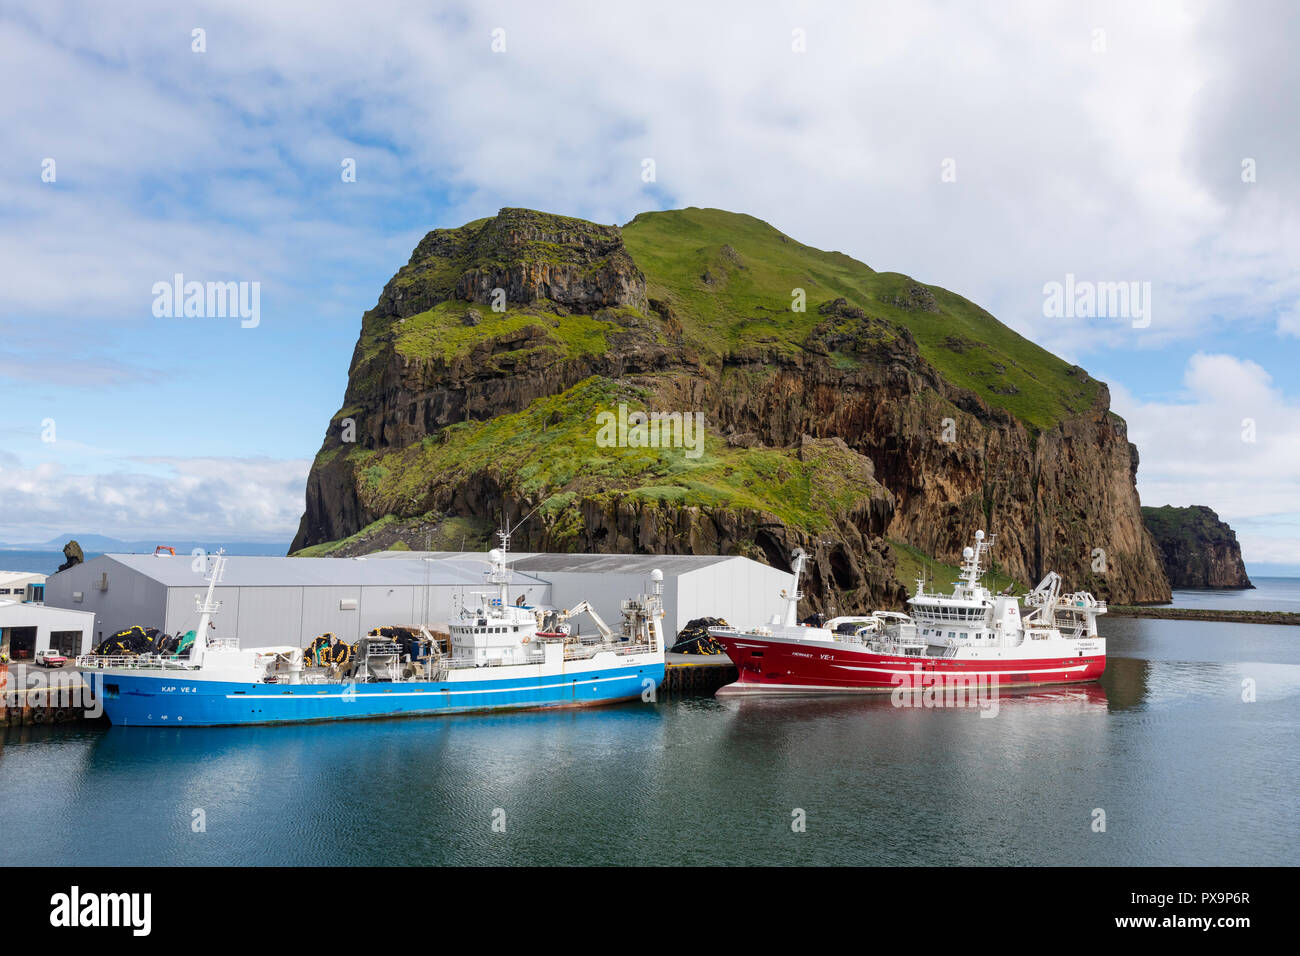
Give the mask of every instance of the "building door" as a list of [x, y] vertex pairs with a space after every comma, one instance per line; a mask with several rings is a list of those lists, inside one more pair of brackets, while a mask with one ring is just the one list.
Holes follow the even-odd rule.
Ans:
[[13, 627], [8, 629], [10, 650], [10, 658], [15, 661], [32, 659], [34, 655], [37, 632], [37, 627]]
[[82, 631], [52, 631], [50, 635], [50, 648], [67, 657], [75, 657], [81, 653]]

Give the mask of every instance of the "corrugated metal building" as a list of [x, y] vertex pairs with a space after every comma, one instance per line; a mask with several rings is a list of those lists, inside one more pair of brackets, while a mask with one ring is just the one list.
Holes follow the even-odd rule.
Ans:
[[[468, 600], [471, 592], [485, 589], [483, 555], [471, 559], [383, 561], [355, 559], [230, 556], [215, 596], [222, 604], [213, 636], [239, 639], [244, 648], [289, 644], [301, 646], [326, 631], [351, 642], [377, 626], [414, 623], [444, 624], [451, 618], [459, 600]], [[121, 554], [105, 554], [46, 579], [46, 605], [94, 612], [96, 640], [133, 625], [156, 628], [172, 635], [198, 626], [195, 598], [206, 590], [205, 569], [188, 556]], [[538, 579], [515, 572], [511, 585], [512, 597], [522, 593], [529, 603], [549, 603], [549, 585]]]
[[[352, 559], [230, 556], [216, 595], [223, 603], [214, 636], [238, 638], [244, 647], [290, 644], [301, 646], [325, 631], [352, 642], [378, 625], [446, 624], [475, 591], [486, 590], [487, 556], [477, 552], [426, 552], [392, 551]], [[651, 591], [650, 571], [658, 567], [664, 575], [665, 632], [670, 641], [690, 619], [711, 615], [742, 625], [766, 622], [784, 609], [779, 592], [788, 585], [788, 574], [743, 557], [695, 555], [611, 555], [512, 553], [508, 557], [512, 571], [511, 597], [523, 594], [527, 603], [567, 609], [586, 599], [612, 628], [620, 624], [622, 600]], [[136, 624], [174, 634], [196, 627], [195, 597], [206, 589], [205, 572], [190, 556], [106, 554], [47, 578], [46, 605], [94, 612], [96, 640]], [[591, 621], [577, 617], [573, 622], [582, 633], [595, 630]]]
[[586, 598], [612, 626], [620, 620], [620, 606], [623, 598], [650, 591], [650, 571], [658, 567], [664, 574], [665, 633], [671, 638], [693, 618], [706, 616], [721, 617], [734, 624], [752, 624], [765, 622], [784, 609], [778, 593], [788, 585], [788, 574], [743, 557], [692, 555], [631, 555], [534, 554], [517, 557], [510, 567], [551, 583], [551, 602], [559, 607], [569, 608]]
[[[519, 552], [508, 555], [511, 568], [547, 582], [551, 587], [550, 603], [559, 608], [571, 608], [585, 598], [610, 625], [616, 627], [621, 617], [621, 603], [623, 599], [651, 591], [650, 572], [657, 567], [664, 575], [665, 632], [671, 638], [692, 619], [708, 616], [725, 618], [730, 623], [745, 625], [765, 623], [786, 609], [779, 593], [789, 585], [789, 574], [744, 557], [707, 555], [575, 554]], [[483, 557], [475, 553], [390, 551], [370, 555], [371, 559], [396, 560], [415, 556], [456, 561]], [[592, 630], [592, 625], [578, 619], [582, 631]]]

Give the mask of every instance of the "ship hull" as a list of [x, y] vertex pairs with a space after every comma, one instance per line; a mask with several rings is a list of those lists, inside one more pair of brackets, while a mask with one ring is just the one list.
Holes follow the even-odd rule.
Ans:
[[759, 635], [712, 635], [722, 644], [738, 671], [738, 680], [718, 690], [718, 695], [769, 694], [868, 693], [890, 692], [899, 687], [945, 686], [963, 683], [1011, 688], [1037, 685], [1082, 683], [1099, 680], [1105, 668], [1104, 640], [1099, 639], [1082, 642], [1053, 656], [1029, 658], [1017, 657], [963, 657], [949, 658], [890, 655], [832, 645], [783, 640]]
[[177, 673], [153, 674], [140, 671], [102, 671], [102, 695], [106, 717], [117, 726], [224, 726], [446, 715], [490, 711], [588, 707], [639, 698], [664, 680], [664, 664], [660, 659], [617, 667], [603, 667], [584, 671], [442, 681], [306, 684], [252, 683], [190, 678]]

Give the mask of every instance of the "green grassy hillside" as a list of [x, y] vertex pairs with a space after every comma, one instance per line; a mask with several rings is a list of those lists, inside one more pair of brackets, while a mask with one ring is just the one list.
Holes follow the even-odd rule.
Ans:
[[[698, 349], [714, 354], [753, 346], [795, 353], [823, 317], [817, 313], [818, 304], [841, 296], [870, 315], [908, 329], [923, 355], [951, 383], [973, 390], [994, 407], [1002, 407], [1032, 427], [1048, 428], [1067, 415], [1087, 409], [1096, 397], [1098, 385], [1073, 366], [1011, 330], [982, 309], [958, 295], [896, 273], [881, 273], [842, 253], [822, 251], [796, 242], [755, 217], [713, 209], [688, 209], [638, 214], [623, 230], [624, 243], [646, 276], [649, 295], [686, 318], [686, 336]], [[791, 312], [792, 291], [800, 287], [807, 293], [806, 312]]]

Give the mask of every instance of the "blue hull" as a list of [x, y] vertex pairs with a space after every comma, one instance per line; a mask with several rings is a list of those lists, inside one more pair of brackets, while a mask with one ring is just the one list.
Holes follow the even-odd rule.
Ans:
[[582, 707], [640, 698], [647, 688], [662, 683], [665, 665], [655, 664], [531, 678], [474, 681], [291, 685], [186, 680], [176, 675], [105, 674], [102, 692], [105, 713], [113, 724], [131, 726], [217, 726], [290, 723], [406, 716], [441, 715], [495, 710]]

